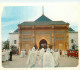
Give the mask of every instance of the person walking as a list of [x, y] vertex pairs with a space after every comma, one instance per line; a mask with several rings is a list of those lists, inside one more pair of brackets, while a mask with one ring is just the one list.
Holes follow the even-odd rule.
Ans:
[[12, 61], [12, 50], [10, 50], [10, 59], [8, 60]]

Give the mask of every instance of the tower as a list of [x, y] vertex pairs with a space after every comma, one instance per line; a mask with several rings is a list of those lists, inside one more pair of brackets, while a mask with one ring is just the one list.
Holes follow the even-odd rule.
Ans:
[[44, 7], [42, 5], [42, 15], [44, 15]]

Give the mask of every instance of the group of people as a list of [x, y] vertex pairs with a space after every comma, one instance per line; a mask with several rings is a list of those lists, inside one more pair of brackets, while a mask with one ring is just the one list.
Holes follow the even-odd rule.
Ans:
[[12, 61], [12, 50], [11, 49], [9, 50], [5, 50], [5, 48], [2, 52], [2, 61], [8, 61], [6, 60]]
[[57, 67], [59, 65], [60, 53], [57, 49], [55, 50], [51, 50], [53, 49], [47, 48], [46, 50], [43, 48], [39, 50], [35, 49], [35, 47], [33, 47], [32, 50], [29, 50], [27, 62], [27, 67], [31, 67], [29, 68], [34, 67]]

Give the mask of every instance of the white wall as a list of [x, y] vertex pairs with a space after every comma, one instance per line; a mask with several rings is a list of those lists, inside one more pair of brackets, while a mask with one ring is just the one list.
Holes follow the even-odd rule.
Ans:
[[72, 49], [72, 45], [74, 44], [71, 43], [71, 39], [73, 39], [75, 44], [78, 46], [78, 32], [70, 32], [69, 35], [69, 49]]
[[[19, 34], [18, 33], [12, 34], [14, 33], [10, 34], [9, 35], [10, 39], [9, 37], [10, 41], [9, 46], [14, 45], [19, 48]], [[14, 40], [16, 40], [16, 44], [14, 44]]]

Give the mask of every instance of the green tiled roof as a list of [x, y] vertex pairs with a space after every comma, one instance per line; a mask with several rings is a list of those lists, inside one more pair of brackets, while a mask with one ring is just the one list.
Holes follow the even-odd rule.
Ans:
[[69, 31], [74, 31], [70, 26]]
[[30, 26], [35, 25], [68, 25], [70, 24], [63, 21], [53, 21], [46, 17], [46, 16], [43, 15], [36, 20], [32, 22], [24, 22], [18, 25], [26, 25]]
[[43, 15], [36, 20], [34, 21], [37, 22], [48, 21], [53, 21], [51, 20], [44, 15]]
[[40, 22], [24, 22], [18, 25], [26, 25], [30, 26], [37, 25], [66, 25], [70, 24], [63, 21], [54, 21], [46, 22], [48, 21], [44, 21]]
[[13, 32], [18, 32], [18, 29], [17, 29]]
[[[24, 26], [25, 25], [29, 26], [38, 25], [68, 25], [70, 24], [63, 21], [53, 21], [48, 18], [44, 15], [42, 15], [42, 16], [38, 18], [38, 19], [33, 22], [24, 22], [18, 25]], [[70, 32], [75, 32], [70, 26], [69, 31]], [[16, 33], [18, 32], [18, 29], [17, 29], [13, 32]]]

